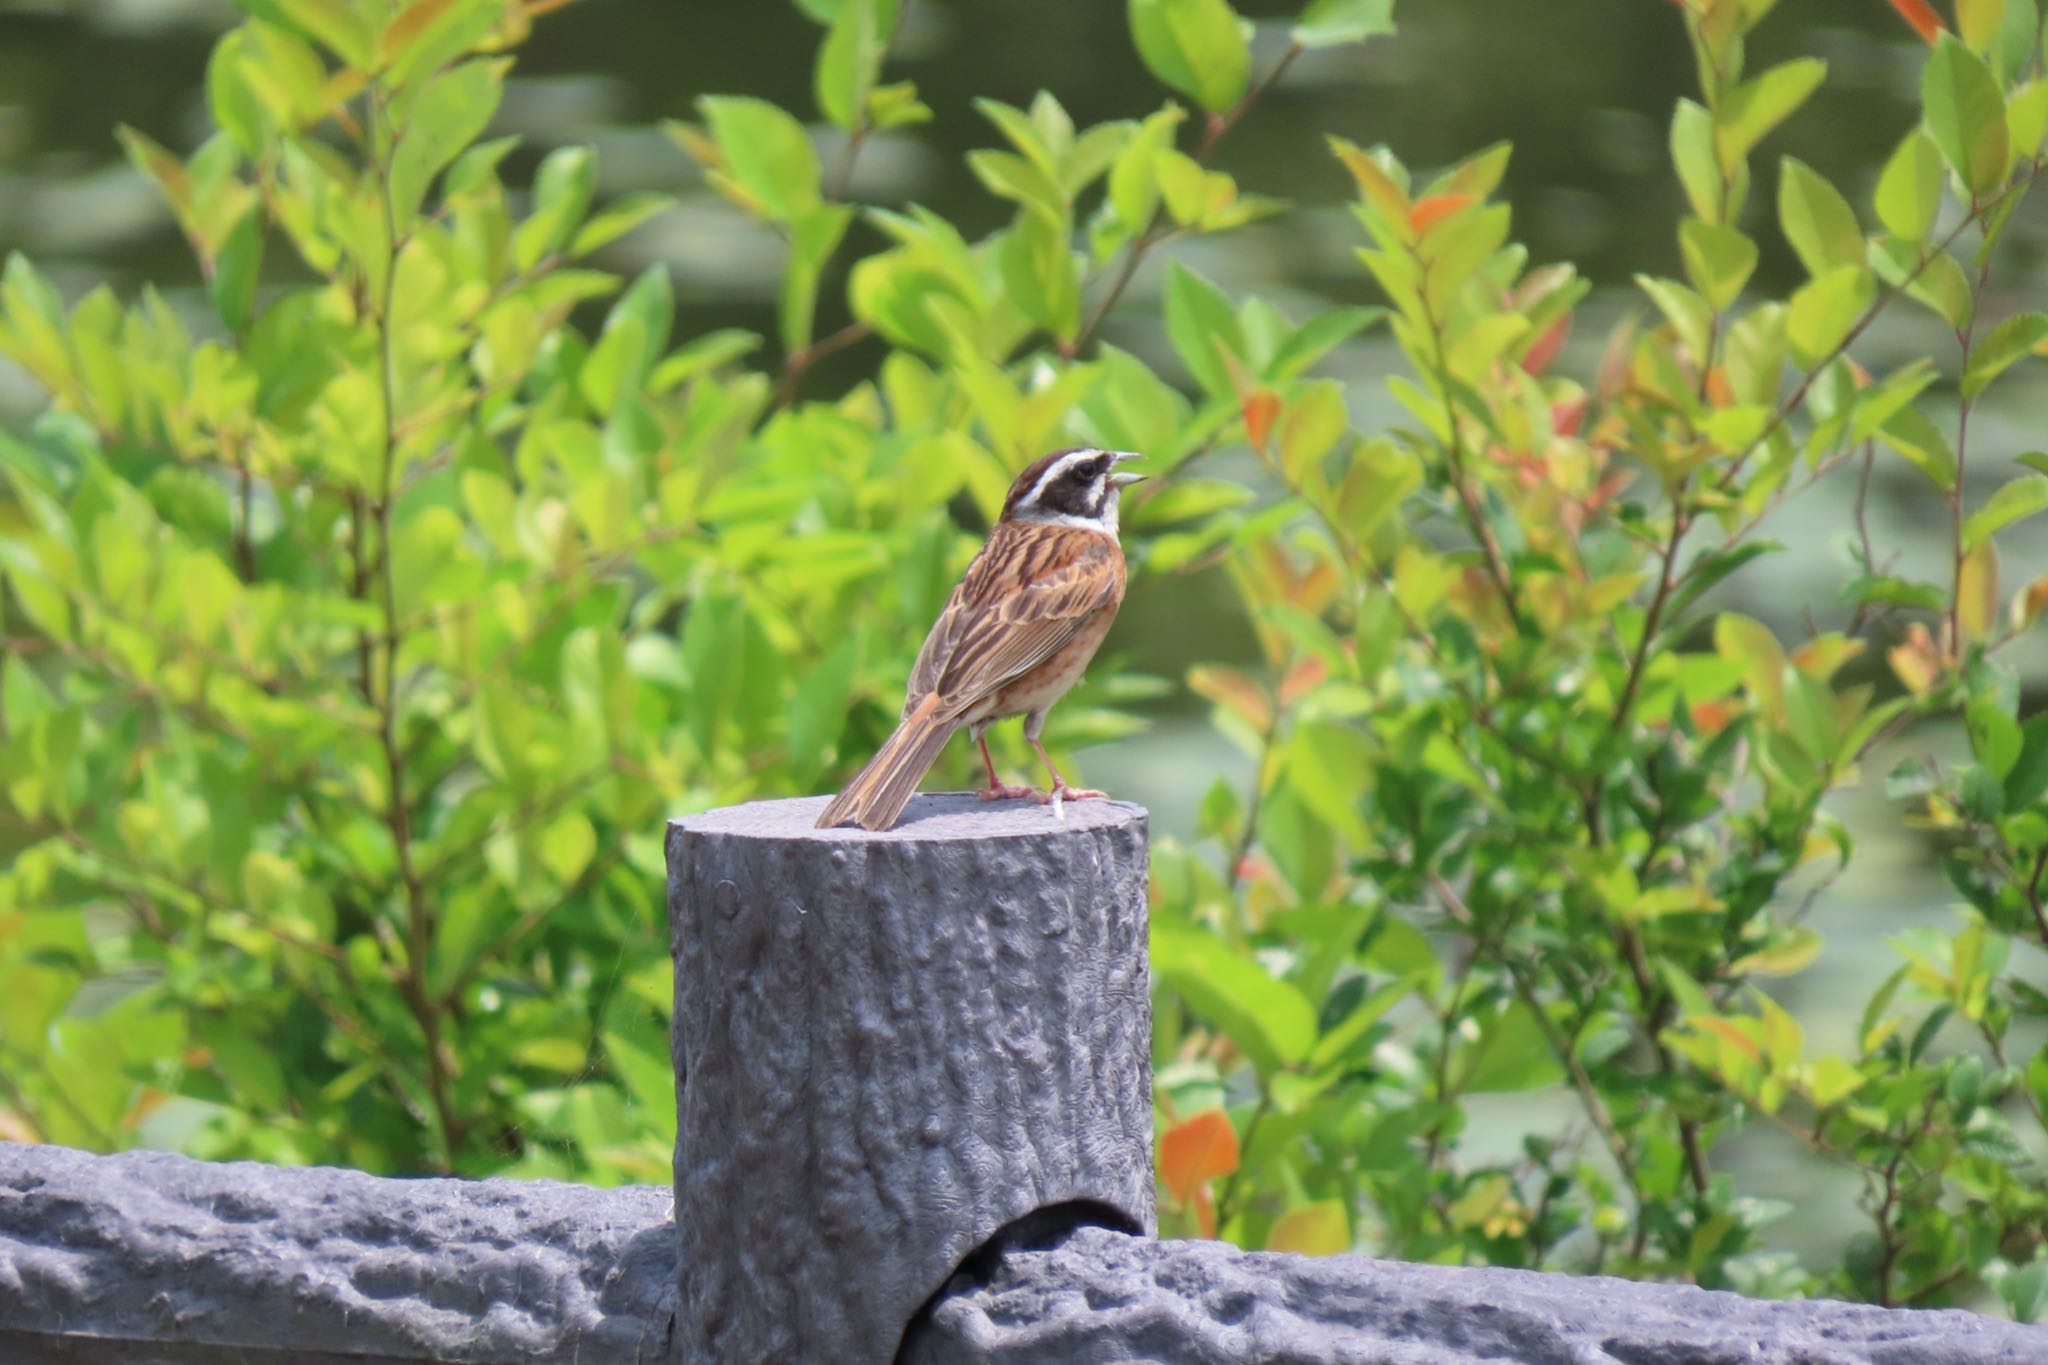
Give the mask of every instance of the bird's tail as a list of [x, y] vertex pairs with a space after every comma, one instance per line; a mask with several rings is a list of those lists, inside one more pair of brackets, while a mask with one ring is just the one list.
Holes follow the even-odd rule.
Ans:
[[927, 696], [900, 724], [867, 764], [828, 805], [817, 822], [818, 828], [832, 828], [852, 821], [865, 830], [876, 831], [891, 828], [956, 728], [953, 720], [940, 715], [936, 694]]

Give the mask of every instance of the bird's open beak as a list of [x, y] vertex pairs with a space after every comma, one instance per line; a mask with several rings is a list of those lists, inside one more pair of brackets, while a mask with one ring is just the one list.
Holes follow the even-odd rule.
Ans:
[[[1108, 481], [1111, 486], [1119, 489], [1145, 480], [1149, 476], [1139, 473], [1116, 471], [1108, 475]], [[1139, 452], [1112, 452], [1112, 462], [1117, 463], [1144, 458]]]

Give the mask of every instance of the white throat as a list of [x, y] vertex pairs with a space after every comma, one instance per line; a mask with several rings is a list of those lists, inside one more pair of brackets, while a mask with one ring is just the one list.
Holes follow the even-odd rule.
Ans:
[[1100, 515], [1092, 517], [1063, 513], [1052, 513], [1027, 507], [1018, 509], [1013, 515], [1014, 520], [1039, 524], [1061, 526], [1104, 533], [1118, 540], [1119, 522], [1118, 500], [1112, 496]]

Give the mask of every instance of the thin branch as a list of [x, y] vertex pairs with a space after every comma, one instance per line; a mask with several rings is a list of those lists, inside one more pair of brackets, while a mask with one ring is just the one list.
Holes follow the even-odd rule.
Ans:
[[[1167, 209], [1162, 205], [1156, 208], [1145, 229], [1126, 247], [1123, 260], [1109, 287], [1099, 296], [1073, 340], [1060, 346], [1061, 353], [1070, 358], [1078, 354], [1089, 344], [1131, 282], [1146, 254], [1175, 233], [1168, 225]], [[1210, 115], [1194, 160], [1205, 167], [1223, 138], [1234, 128], [1243, 115], [1267, 93], [1304, 50], [1299, 43], [1290, 44], [1273, 66], [1227, 113]]]
[[875, 329], [871, 322], [855, 321], [822, 339], [793, 351], [785, 358], [784, 371], [773, 399], [773, 408], [785, 408], [794, 402], [800, 381], [811, 366], [822, 359], [871, 336]]
[[[432, 942], [432, 913], [414, 857], [412, 826], [398, 726], [397, 684], [401, 626], [397, 603], [393, 541], [393, 497], [399, 436], [397, 356], [393, 311], [398, 264], [407, 240], [400, 234], [386, 165], [402, 133], [392, 133], [374, 161], [383, 192], [379, 195], [388, 248], [377, 315], [382, 421], [380, 467], [377, 500], [369, 511], [377, 527], [379, 551], [375, 574], [382, 612], [381, 646], [383, 657], [381, 688], [373, 698], [379, 717], [379, 737], [387, 777], [385, 820], [391, 833], [403, 892], [406, 921], [405, 961], [397, 977], [398, 990], [421, 1030], [427, 1062], [427, 1087], [441, 1135], [443, 1168], [452, 1170], [463, 1139], [463, 1126], [453, 1107], [451, 1069], [441, 1030], [440, 1010], [427, 988]], [[381, 88], [372, 88], [369, 109], [374, 137], [376, 119], [388, 115]]]
[[2041, 171], [2042, 161], [2037, 157], [2025, 175], [2016, 178], [1997, 195], [1977, 206], [1926, 252], [1920, 262], [1897, 284], [1884, 287], [1838, 342], [1816, 361], [1777, 409], [1762, 431], [1738, 455], [1715, 486], [1717, 492], [1728, 493], [1747, 460], [1770, 441], [1797, 410], [1820, 375], [1855, 342], [1880, 313], [1919, 280], [1933, 258], [1945, 252], [1961, 234], [2010, 195], [2025, 190]]
[[[1947, 494], [1952, 520], [1952, 591], [1948, 614], [1950, 647], [1959, 659], [1964, 651], [1961, 619], [1963, 578], [1966, 556], [1963, 534], [1964, 522], [1964, 491], [1967, 462], [1967, 442], [1973, 398], [1966, 388], [1959, 388], [1957, 436], [1955, 446], [1954, 482]], [[1990, 270], [1990, 258], [1987, 254], [1980, 264], [1970, 296], [1970, 314], [1957, 332], [1960, 371], [1967, 376], [1972, 356], [1976, 325]]]

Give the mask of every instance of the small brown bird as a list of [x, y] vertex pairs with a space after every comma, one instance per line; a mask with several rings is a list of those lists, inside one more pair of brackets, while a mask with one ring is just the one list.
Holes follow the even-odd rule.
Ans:
[[[964, 725], [980, 746], [990, 781], [983, 800], [1028, 796], [1043, 802], [1101, 797], [1103, 792], [1068, 788], [1039, 741], [1047, 711], [1080, 677], [1108, 630], [1125, 592], [1126, 570], [1118, 536], [1119, 491], [1146, 476], [1115, 470], [1138, 454], [1083, 448], [1047, 454], [1017, 477], [988, 539], [949, 598], [915, 662], [899, 727], [820, 816], [818, 828], [853, 822], [870, 831], [890, 828], [952, 734]], [[1026, 715], [1025, 734], [1052, 778], [1050, 792], [1005, 785], [998, 778], [984, 735], [991, 722]]]

